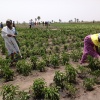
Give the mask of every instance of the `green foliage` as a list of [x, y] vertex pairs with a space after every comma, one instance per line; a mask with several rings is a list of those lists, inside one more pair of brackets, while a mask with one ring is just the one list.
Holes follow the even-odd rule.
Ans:
[[1, 95], [2, 93], [3, 98], [1, 99], [6, 100], [29, 100], [30, 96], [27, 92], [21, 91], [20, 92], [18, 86], [14, 86], [11, 84], [9, 85], [4, 85], [2, 88]]
[[68, 64], [67, 66], [66, 64], [65, 70], [67, 78], [68, 83], [69, 82], [72, 83], [76, 82], [76, 77], [77, 73], [76, 69], [71, 66], [73, 65]]
[[46, 87], [45, 90], [45, 97], [43, 97], [47, 100], [60, 100], [60, 96], [57, 88], [55, 87]]
[[35, 56], [31, 56], [31, 58], [30, 58], [32, 63], [32, 67], [34, 70], [37, 69], [37, 59], [39, 59]]
[[57, 54], [60, 50], [61, 49], [57, 46], [55, 46], [55, 50]]
[[49, 56], [45, 55], [44, 54], [43, 59], [46, 63], [46, 67], [47, 65], [49, 68], [50, 64], [50, 60]]
[[92, 71], [91, 74], [92, 74], [94, 78], [96, 83], [99, 84], [100, 84], [100, 70], [94, 70], [96, 71]]
[[95, 84], [95, 82], [93, 78], [86, 78], [83, 83], [83, 85], [86, 89], [86, 90], [90, 91], [94, 89], [93, 87]]
[[68, 65], [69, 59], [69, 54], [65, 53], [62, 53], [61, 57], [62, 61], [62, 62], [65, 66], [67, 62]]
[[78, 66], [77, 70], [80, 78], [86, 78], [86, 77], [89, 72], [89, 70], [83, 66]]
[[68, 45], [64, 45], [64, 50], [68, 50]]
[[99, 76], [100, 78], [100, 70], [96, 70], [92, 72], [91, 73], [91, 74], [98, 78]]
[[45, 61], [39, 61], [37, 64], [37, 68], [40, 72], [44, 72], [45, 71], [46, 63]]
[[44, 98], [45, 92], [44, 93], [45, 85], [44, 79], [39, 79], [41, 78], [37, 79], [34, 81], [34, 82], [32, 87], [34, 96], [36, 99], [39, 98], [37, 99]]
[[17, 71], [20, 75], [21, 74], [25, 76], [29, 75], [30, 71], [31, 73], [32, 68], [30, 64], [26, 62], [24, 61], [26, 60], [20, 60], [22, 61], [18, 61], [16, 67], [17, 65]]
[[1, 52], [3, 55], [6, 54], [6, 50], [5, 45], [2, 45]]
[[80, 51], [74, 50], [72, 51], [71, 52], [71, 57], [74, 62], [78, 62], [81, 56], [81, 55]]
[[55, 74], [54, 79], [53, 79], [56, 85], [57, 86], [62, 87], [60, 88], [64, 89], [64, 82], [66, 79], [66, 75], [63, 73], [59, 71], [56, 71]]
[[59, 56], [57, 55], [51, 55], [50, 61], [51, 65], [55, 68], [59, 66]]
[[4, 85], [1, 93], [3, 96], [3, 100], [14, 100], [14, 99], [16, 96], [18, 88], [17, 86], [14, 86], [10, 84], [11, 85]]
[[[70, 24], [64, 23], [54, 23], [50, 29], [39, 28], [30, 29], [26, 28], [25, 24], [22, 26], [20, 23], [19, 27], [21, 27], [16, 29], [21, 33], [17, 37], [20, 44], [20, 49], [22, 53], [24, 60], [19, 60], [15, 68], [16, 70], [17, 68], [17, 72], [26, 76], [27, 74], [28, 76], [32, 69], [38, 69], [41, 71], [45, 71], [45, 67], [48, 66], [52, 66], [55, 68], [60, 66], [60, 64], [66, 65], [66, 67], [65, 71], [66, 71], [65, 75], [59, 72], [56, 74], [55, 75], [54, 79], [57, 86], [64, 87], [68, 84], [69, 85], [65, 88], [70, 92], [68, 93], [73, 95], [75, 93], [75, 89], [73, 89], [73, 85], [70, 83], [72, 83], [76, 82], [76, 78], [77, 72], [73, 66], [67, 64], [71, 61], [78, 62], [80, 59], [82, 55], [82, 53], [81, 46], [82, 48], [84, 44], [83, 41], [84, 37], [90, 33], [92, 34], [100, 31], [99, 23], [81, 23], [77, 24], [69, 23]], [[7, 67], [5, 69], [5, 66], [9, 66], [10, 62], [10, 61], [7, 56], [5, 60], [5, 55], [7, 55], [6, 49], [4, 45], [4, 43], [3, 38], [2, 40], [0, 36], [0, 45], [1, 57], [3, 58], [0, 58], [0, 76], [3, 76], [8, 82], [8, 79], [13, 79], [13, 71]], [[88, 73], [89, 71], [85, 68], [81, 66], [79, 67], [78, 72], [79, 70], [78, 75], [80, 75], [83, 77], [88, 77], [90, 76], [94, 78], [95, 80], [95, 82], [100, 80], [99, 79], [100, 77], [99, 76], [100, 62], [95, 59], [91, 59], [93, 58], [89, 59], [89, 66], [88, 64], [89, 70], [90, 68], [92, 72]], [[50, 87], [50, 88], [46, 90], [48, 92], [47, 93], [46, 97], [45, 96], [46, 93], [43, 88], [43, 90], [41, 94], [40, 95], [41, 98], [38, 99], [44, 98], [51, 98], [57, 97], [56, 93], [59, 93], [53, 91], [55, 90]], [[18, 92], [20, 93], [16, 95], [17, 98], [19, 94], [19, 96], [18, 100], [28, 98], [28, 94], [25, 92]], [[53, 27], [57, 28], [57, 30], [52, 30]], [[41, 57], [44, 60], [42, 61], [41, 62]], [[66, 81], [65, 79], [64, 77], [66, 77]], [[38, 88], [38, 90], [40, 89], [42, 88]], [[37, 91], [36, 87], [35, 90]], [[91, 73], [92, 75], [89, 74]], [[37, 94], [39, 93], [38, 91]], [[51, 93], [52, 95], [49, 94]], [[42, 95], [43, 93], [43, 96], [41, 96]], [[31, 63], [30, 61], [31, 59]]]
[[18, 96], [16, 100], [29, 100], [30, 96], [31, 95], [26, 92], [22, 91], [18, 91]]
[[96, 59], [90, 56], [88, 56], [89, 65], [88, 66], [92, 71], [100, 69], [100, 61], [99, 63], [98, 59]]
[[3, 75], [3, 77], [7, 83], [7, 81], [12, 81], [14, 76], [14, 71], [9, 68], [8, 66], [4, 66], [3, 68], [2, 66], [2, 70], [1, 68]]
[[2, 67], [11, 65], [9, 63], [12, 61], [10, 59], [6, 59], [0, 58], [0, 66]]
[[76, 94], [77, 89], [76, 89], [74, 85], [72, 84], [67, 83], [66, 85], [65, 83], [65, 88], [67, 89], [68, 93], [69, 96], [74, 97]]

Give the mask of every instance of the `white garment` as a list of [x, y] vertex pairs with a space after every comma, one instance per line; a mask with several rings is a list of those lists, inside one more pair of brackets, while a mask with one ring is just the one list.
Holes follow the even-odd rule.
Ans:
[[16, 41], [14, 37], [8, 37], [7, 34], [15, 35], [13, 34], [15, 34], [15, 30], [14, 26], [11, 30], [6, 26], [4, 27], [3, 27], [1, 35], [4, 39], [5, 43], [5, 47], [7, 48], [9, 55], [12, 53], [19, 53], [20, 51]]

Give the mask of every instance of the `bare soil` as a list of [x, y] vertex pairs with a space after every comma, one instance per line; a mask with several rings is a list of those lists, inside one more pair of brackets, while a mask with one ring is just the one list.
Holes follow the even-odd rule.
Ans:
[[[0, 91], [2, 90], [2, 86], [6, 84], [13, 84], [14, 86], [18, 85], [20, 90], [29, 91], [29, 89], [32, 85], [35, 79], [40, 78], [44, 78], [46, 83], [47, 83], [47, 87], [48, 86], [52, 83], [53, 83], [53, 79], [55, 74], [55, 71], [60, 70], [58, 71], [64, 72], [65, 68], [64, 66], [60, 66], [59, 68], [55, 69], [54, 69], [51, 67], [47, 67], [47, 68], [46, 72], [32, 71], [32, 73], [28, 76], [27, 77], [25, 76], [19, 75], [19, 74], [15, 72], [15, 76], [13, 81], [8, 82], [4, 82], [4, 80], [2, 79], [0, 79]], [[86, 91], [84, 88], [82, 82], [83, 84], [83, 80], [79, 78], [77, 78], [77, 82], [78, 82], [77, 86], [78, 90], [75, 98], [68, 98], [68, 97], [65, 91], [61, 92], [60, 95], [60, 100], [100, 100], [100, 85], [97, 85], [95, 86], [93, 91]], [[70, 61], [70, 65], [71, 63], [76, 69], [77, 65], [79, 65], [79, 61], [78, 63], [76, 62]], [[49, 39], [49, 43], [52, 45], [51, 39]], [[5, 60], [5, 58], [0, 52], [0, 56], [2, 56]], [[15, 67], [10, 68], [14, 70], [15, 70]], [[0, 100], [2, 100], [2, 96], [0, 96]], [[55, 30], [57, 29], [53, 29], [51, 30]], [[49, 47], [48, 49], [50, 49]]]
[[[1, 92], [1, 87], [6, 84], [13, 84], [14, 86], [18, 85], [20, 90], [29, 91], [29, 89], [32, 85], [35, 79], [40, 78], [44, 78], [46, 83], [47, 83], [47, 87], [48, 86], [52, 83], [53, 83], [53, 79], [55, 74], [55, 71], [59, 70], [63, 72], [64, 72], [65, 67], [64, 66], [60, 66], [60, 68], [54, 69], [50, 67], [47, 67], [47, 71], [45, 72], [33, 71], [30, 75], [26, 77], [18, 74], [16, 73], [14, 80], [15, 81], [5, 82], [4, 81], [0, 79], [0, 90]], [[100, 94], [99, 96], [100, 90], [100, 85], [97, 85], [95, 86], [93, 91], [85, 91], [84, 86], [83, 88], [82, 83], [83, 79], [82, 81], [79, 77], [77, 80], [78, 82], [77, 86], [78, 90], [77, 94], [75, 98], [68, 98], [67, 93], [66, 95], [65, 91], [64, 91], [60, 93], [61, 97], [60, 95], [60, 100], [100, 100]], [[77, 66], [77, 63], [72, 63], [71, 61], [72, 65]], [[2, 100], [2, 96], [0, 96], [0, 100]], [[12, 68], [13, 70], [16, 68]]]

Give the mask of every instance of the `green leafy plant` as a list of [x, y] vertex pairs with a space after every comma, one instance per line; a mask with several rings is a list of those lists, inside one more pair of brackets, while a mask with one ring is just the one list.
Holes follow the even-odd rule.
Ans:
[[3, 78], [4, 78], [6, 82], [8, 81], [12, 81], [14, 76], [14, 71], [9, 68], [8, 66], [3, 66], [5, 67], [2, 67]]
[[62, 88], [60, 89], [64, 89], [64, 84], [63, 84], [66, 79], [66, 75], [63, 73], [59, 71], [56, 71], [55, 74], [54, 79], [53, 79], [57, 87], [58, 86]]
[[58, 46], [55, 46], [55, 50], [57, 54], [60, 50]]
[[18, 86], [14, 86], [11, 84], [9, 85], [4, 85], [1, 93], [3, 96], [3, 100], [14, 100], [16, 96], [18, 88]]
[[46, 63], [46, 67], [47, 65], [49, 68], [50, 64], [50, 61], [49, 56], [45, 55], [44, 54], [43, 59]]
[[4, 66], [9, 66], [11, 64], [8, 64], [12, 61], [10, 59], [6, 59], [0, 58], [0, 64], [1, 68]]
[[3, 55], [6, 54], [6, 50], [5, 45], [2, 45], [1, 51]]
[[86, 78], [86, 77], [89, 72], [89, 70], [83, 66], [78, 66], [77, 71], [78, 69], [78, 74], [80, 78]]
[[65, 88], [66, 88], [68, 92], [67, 91], [68, 95], [68, 96], [73, 97], [75, 97], [77, 89], [76, 89], [74, 85], [67, 83], [66, 85], [65, 83]]
[[83, 83], [83, 85], [86, 89], [86, 90], [90, 91], [94, 89], [93, 87], [95, 84], [95, 82], [93, 78], [86, 78]]
[[98, 59], [96, 59], [90, 56], [88, 56], [88, 62], [89, 62], [88, 66], [92, 71], [100, 69], [100, 61], [99, 63]]
[[26, 92], [22, 91], [18, 91], [17, 99], [15, 100], [29, 100], [30, 96], [30, 94]]
[[39, 99], [40, 99], [44, 98], [45, 92], [44, 91], [45, 87], [45, 83], [44, 79], [39, 79], [41, 78], [37, 79], [36, 79], [33, 84], [32, 88], [33, 90], [34, 98]]
[[39, 61], [37, 64], [37, 69], [41, 71], [39, 72], [44, 72], [45, 71], [46, 63], [45, 61]]
[[47, 100], [60, 100], [60, 96], [57, 88], [55, 87], [46, 87], [45, 90], [45, 97], [43, 97]]
[[46, 48], [44, 47], [42, 48], [40, 48], [39, 50], [41, 57], [43, 54], [44, 56], [46, 52]]
[[100, 84], [100, 70], [94, 70], [96, 71], [92, 71], [91, 74], [92, 74], [94, 78], [96, 83], [99, 84]]
[[57, 55], [52, 55], [50, 59], [50, 61], [51, 65], [55, 68], [59, 66], [59, 56]]
[[18, 61], [16, 67], [17, 65], [17, 72], [24, 75], [25, 76], [29, 75], [30, 71], [31, 73], [32, 68], [30, 64], [26, 62], [24, 61], [26, 60], [20, 60], [22, 61]]
[[63, 54], [61, 55], [62, 57], [61, 56], [62, 61], [62, 62], [65, 66], [67, 62], [68, 65], [69, 59], [69, 54], [65, 53], [61, 53]]
[[71, 52], [71, 57], [74, 62], [78, 62], [80, 58], [80, 52], [76, 51], [78, 50], [74, 50], [72, 51]]
[[71, 66], [73, 65], [68, 64], [67, 66], [66, 64], [65, 70], [67, 78], [67, 81], [71, 83], [75, 83], [76, 82], [76, 78], [77, 70], [76, 69]]
[[68, 45], [64, 45], [64, 50], [68, 50]]
[[32, 67], [35, 71], [37, 68], [37, 59], [39, 59], [35, 56], [31, 56], [31, 58], [30, 58], [32, 63]]

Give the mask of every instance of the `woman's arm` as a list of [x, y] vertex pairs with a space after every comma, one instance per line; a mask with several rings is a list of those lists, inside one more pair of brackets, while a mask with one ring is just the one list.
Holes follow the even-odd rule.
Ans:
[[1, 35], [3, 38], [8, 37], [15, 37], [17, 35], [8, 34], [2, 31]]

